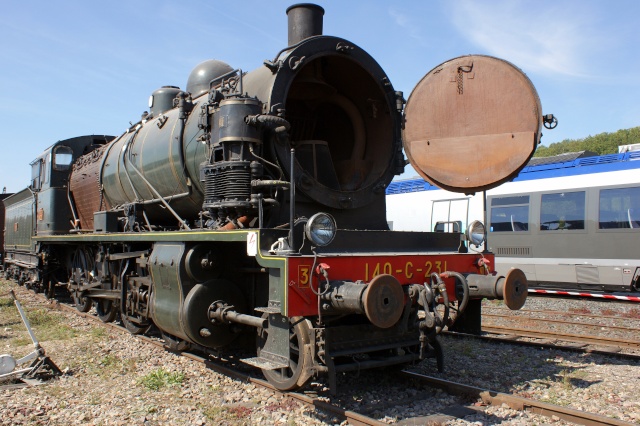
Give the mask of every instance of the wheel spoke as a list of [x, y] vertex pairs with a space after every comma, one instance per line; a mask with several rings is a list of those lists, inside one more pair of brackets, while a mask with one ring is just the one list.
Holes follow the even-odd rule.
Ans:
[[[313, 364], [313, 358], [302, 350], [305, 344], [310, 344], [309, 333], [311, 326], [309, 321], [301, 317], [297, 318], [293, 318], [290, 323], [289, 346], [289, 367], [275, 370], [263, 370], [263, 373], [269, 382], [275, 387], [280, 390], [292, 390], [297, 389], [303, 386], [311, 379], [310, 368]], [[263, 329], [259, 331], [258, 348], [258, 354], [268, 339], [268, 329]]]

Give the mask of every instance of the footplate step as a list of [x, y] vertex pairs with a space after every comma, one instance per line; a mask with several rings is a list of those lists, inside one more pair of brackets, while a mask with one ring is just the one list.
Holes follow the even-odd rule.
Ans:
[[249, 358], [241, 359], [241, 361], [245, 363], [261, 369], [268, 370], [275, 370], [289, 367], [287, 364], [275, 362], [261, 357], [253, 357]]

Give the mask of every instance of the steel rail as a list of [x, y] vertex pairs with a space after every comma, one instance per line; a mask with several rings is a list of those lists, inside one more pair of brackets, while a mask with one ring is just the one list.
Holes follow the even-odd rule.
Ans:
[[[541, 318], [530, 316], [499, 314], [487, 314], [483, 313], [482, 318], [506, 318], [510, 320], [523, 321], [537, 321], [546, 323], [581, 326], [595, 328], [602, 328], [627, 332], [638, 332], [638, 328], [634, 328], [619, 326], [615, 326], [599, 324], [551, 319]], [[596, 319], [599, 317], [595, 316], [592, 318]]]
[[550, 418], [555, 416], [563, 420], [586, 426], [600, 426], [604, 425], [621, 426], [629, 426], [633, 424], [631, 423], [600, 415], [563, 407], [492, 390], [482, 388], [445, 380], [408, 371], [401, 371], [402, 374], [439, 388], [451, 393], [463, 396], [469, 396], [481, 398], [484, 403], [494, 405], [499, 405], [506, 404], [511, 408], [520, 411], [526, 411], [544, 416]]
[[[617, 315], [603, 315], [590, 313], [580, 312], [549, 310], [521, 309], [516, 312], [519, 314], [541, 314], [576, 317], [588, 317], [598, 319], [603, 319], [640, 321], [640, 317], [625, 316], [625, 314]], [[499, 307], [487, 305], [483, 305], [482, 308], [483, 314], [488, 309], [493, 311], [514, 312], [505, 307]], [[512, 315], [517, 317], [524, 316], [522, 315]], [[493, 315], [500, 315], [498, 314], [490, 314]]]
[[490, 342], [499, 342], [523, 346], [551, 349], [581, 353], [596, 354], [613, 357], [620, 359], [626, 359], [640, 361], [640, 354], [627, 353], [623, 352], [619, 352], [619, 348], [609, 346], [612, 350], [599, 349], [593, 348], [588, 348], [586, 344], [580, 346], [572, 345], [567, 345], [546, 341], [543, 343], [534, 341], [516, 340], [519, 336], [515, 335], [506, 335], [502, 333], [496, 334], [485, 334], [481, 335], [447, 331], [442, 331], [443, 335], [456, 338], [468, 338]]
[[619, 339], [594, 336], [589, 336], [567, 333], [563, 333], [539, 330], [531, 330], [513, 327], [493, 326], [482, 326], [482, 331], [485, 332], [512, 335], [523, 337], [546, 339], [550, 338], [579, 343], [584, 343], [592, 345], [614, 346], [635, 349], [640, 349], [640, 341]]

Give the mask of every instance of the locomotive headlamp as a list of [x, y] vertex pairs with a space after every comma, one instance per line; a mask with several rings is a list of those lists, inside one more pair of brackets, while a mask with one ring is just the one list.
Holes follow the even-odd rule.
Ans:
[[466, 237], [469, 242], [477, 247], [483, 244], [485, 240], [485, 227], [483, 223], [475, 219], [467, 228], [466, 233]]
[[312, 216], [305, 225], [305, 235], [312, 243], [318, 246], [326, 246], [334, 239], [337, 229], [335, 219], [329, 214], [320, 212]]

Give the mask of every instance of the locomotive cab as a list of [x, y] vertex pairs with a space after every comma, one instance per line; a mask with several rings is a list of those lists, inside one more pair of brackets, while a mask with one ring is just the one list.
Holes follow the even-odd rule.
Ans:
[[35, 229], [36, 235], [43, 235], [66, 234], [74, 227], [75, 214], [71, 209], [68, 199], [68, 182], [75, 160], [84, 155], [103, 145], [113, 138], [108, 136], [83, 136], [60, 141], [47, 148], [43, 153], [31, 163], [32, 173], [31, 183], [29, 187], [34, 197], [36, 215], [35, 220]]

